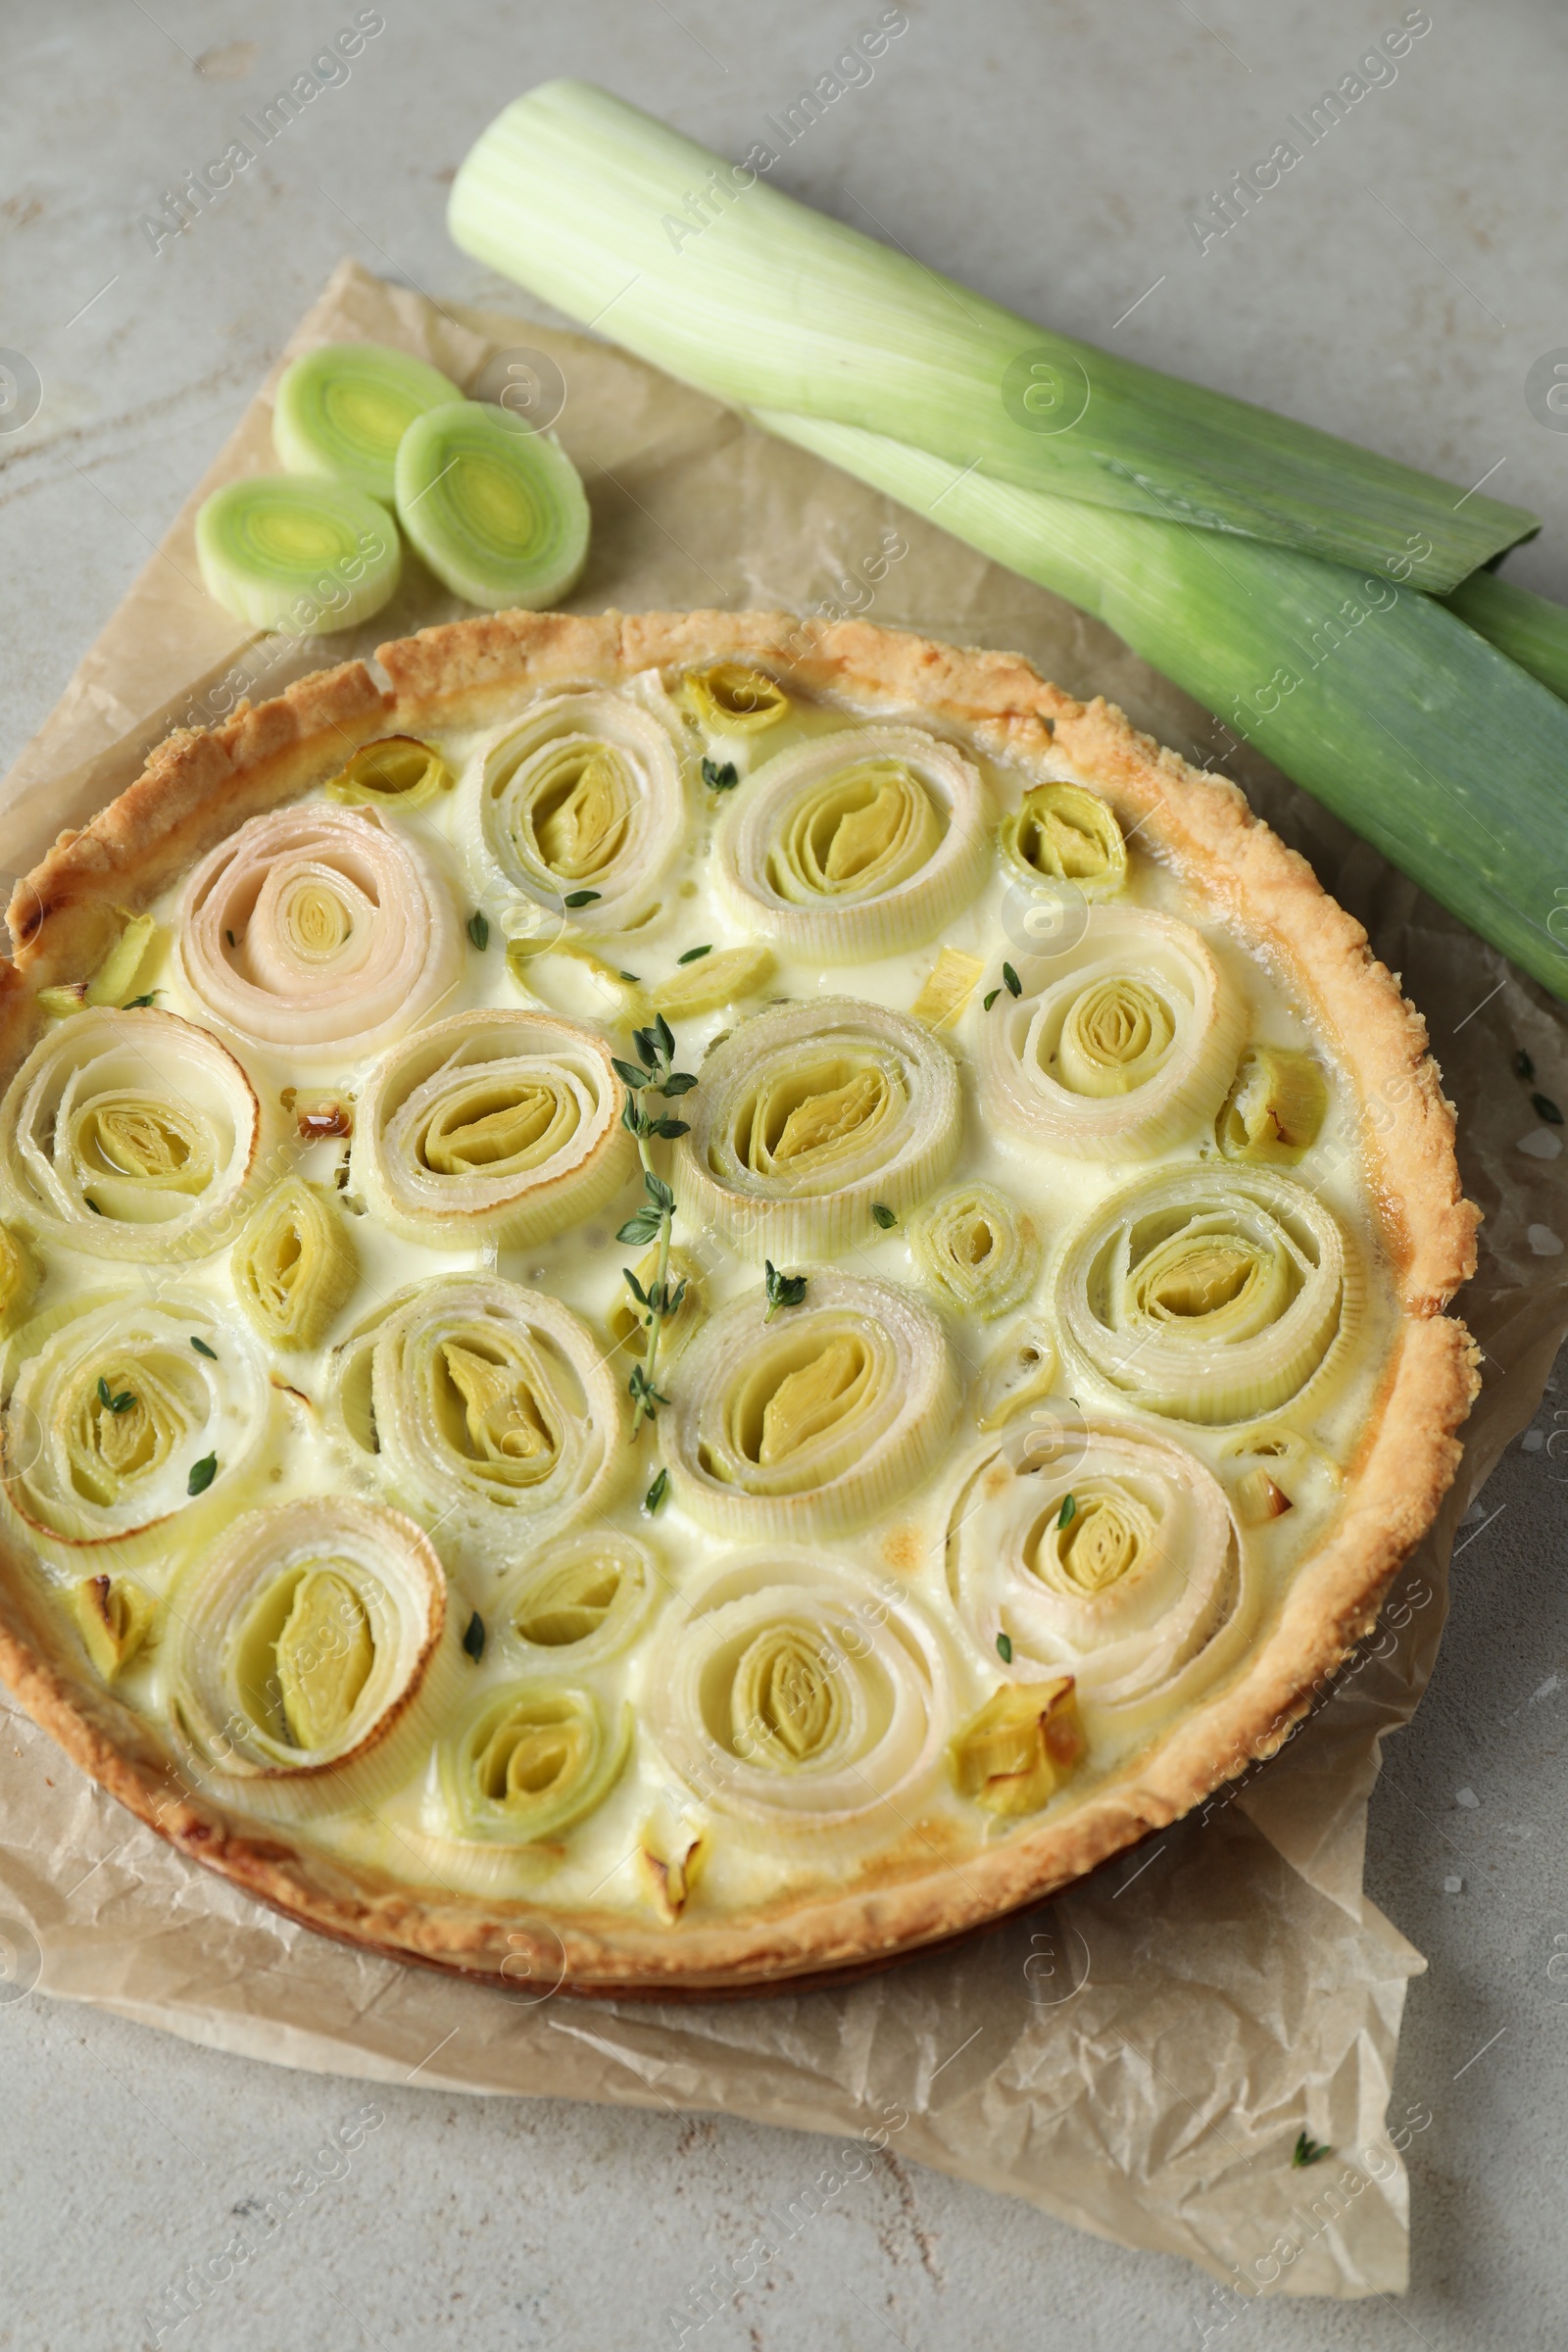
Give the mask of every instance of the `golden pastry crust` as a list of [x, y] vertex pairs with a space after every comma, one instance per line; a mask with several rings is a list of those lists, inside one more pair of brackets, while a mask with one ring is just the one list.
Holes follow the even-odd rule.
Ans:
[[1068, 1816], [949, 1864], [952, 1830], [919, 1821], [846, 1890], [735, 1922], [689, 1917], [674, 1931], [609, 1913], [562, 1915], [430, 1894], [239, 1821], [182, 1784], [150, 1728], [84, 1673], [67, 1628], [18, 1555], [0, 1543], [0, 1671], [28, 1711], [87, 1773], [184, 1851], [318, 1932], [414, 1961], [517, 1982], [527, 1961], [528, 1988], [679, 1997], [829, 1980], [945, 1940], [1050, 1893], [1181, 1815], [1281, 1744], [1374, 1621], [1391, 1580], [1431, 1523], [1459, 1462], [1459, 1432], [1477, 1387], [1475, 1348], [1445, 1306], [1474, 1268], [1477, 1211], [1461, 1195], [1453, 1148], [1454, 1118], [1427, 1051], [1427, 1028], [1354, 922], [1226, 781], [1194, 770], [1101, 700], [1085, 706], [1046, 683], [1020, 656], [958, 650], [868, 624], [716, 612], [585, 617], [508, 612], [439, 627], [377, 649], [387, 692], [360, 662], [319, 674], [216, 729], [170, 738], [136, 783], [78, 835], [66, 834], [12, 900], [19, 959], [0, 985], [0, 1076], [14, 1069], [35, 1029], [34, 989], [86, 967], [112, 937], [113, 908], [143, 905], [200, 854], [255, 813], [311, 788], [373, 735], [478, 723], [504, 714], [521, 693], [741, 657], [863, 711], [966, 727], [995, 759], [1025, 766], [1053, 744], [1219, 915], [1236, 919], [1332, 1039], [1361, 1108], [1359, 1140], [1401, 1314], [1398, 1331], [1333, 1532], [1298, 1572], [1277, 1624], [1220, 1694], [1198, 1706]]

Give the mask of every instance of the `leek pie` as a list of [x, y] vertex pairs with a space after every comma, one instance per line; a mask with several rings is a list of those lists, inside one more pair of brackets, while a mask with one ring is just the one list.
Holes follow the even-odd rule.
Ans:
[[0, 1302], [4, 1316], [0, 1668], [76, 1761], [186, 1851], [314, 1927], [401, 1957], [581, 1990], [696, 1992], [823, 1978], [956, 1935], [1072, 1881], [1273, 1750], [1359, 1639], [1451, 1480], [1474, 1353], [1446, 1305], [1472, 1266], [1474, 1228], [1424, 1027], [1363, 936], [1237, 793], [1007, 657], [763, 613], [506, 615], [424, 631], [158, 750], [140, 779], [20, 887], [0, 1010]]

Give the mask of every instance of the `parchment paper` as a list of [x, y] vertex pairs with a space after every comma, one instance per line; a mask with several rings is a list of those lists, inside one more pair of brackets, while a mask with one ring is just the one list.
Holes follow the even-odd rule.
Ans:
[[[1182, 2255], [1217, 2278], [1215, 2328], [1257, 2291], [1353, 2296], [1401, 2288], [1407, 2265], [1406, 2127], [1385, 2115], [1406, 1982], [1425, 1963], [1361, 1891], [1366, 1807], [1384, 1735], [1408, 1719], [1433, 1667], [1455, 1525], [1509, 1439], [1529, 1422], [1568, 1322], [1566, 1164], [1512, 1063], [1527, 1049], [1545, 1094], [1568, 1103], [1563, 1026], [1546, 999], [1260, 760], [1245, 754], [1222, 762], [1350, 908], [1426, 1012], [1460, 1120], [1466, 1186], [1487, 1212], [1480, 1270], [1462, 1304], [1488, 1359], [1459, 1482], [1432, 1535], [1399, 1579], [1378, 1637], [1279, 1758], [1211, 1805], [1055, 1901], [961, 1947], [834, 1990], [686, 2007], [573, 2000], [539, 1984], [511, 1996], [349, 1951], [282, 1921], [170, 1849], [89, 1784], [0, 1695], [0, 1959], [13, 1979], [221, 2047], [310, 2069], [461, 2089], [717, 2110], [844, 2136], [844, 2169], [864, 2165], [865, 2140], [1020, 2197], [1103, 2237]], [[1022, 651], [1067, 690], [1104, 694], [1195, 761], [1220, 763], [1221, 731], [1097, 622], [987, 562], [914, 515], [611, 348], [513, 317], [444, 310], [345, 261], [288, 346], [364, 335], [406, 346], [493, 397], [510, 382], [539, 415], [564, 390], [557, 430], [585, 476], [594, 515], [593, 555], [572, 608], [755, 606], [859, 612], [955, 641]], [[191, 539], [195, 505], [220, 479], [272, 467], [268, 385], [0, 790], [0, 864], [24, 872], [63, 822], [80, 822], [135, 773], [146, 748], [173, 724], [205, 722], [313, 667], [459, 610], [413, 562], [397, 604], [359, 634], [288, 648], [248, 639], [201, 592]], [[1308, 2170], [1290, 2164], [1302, 2128], [1334, 2153]], [[907, 548], [877, 576], [890, 531]]]

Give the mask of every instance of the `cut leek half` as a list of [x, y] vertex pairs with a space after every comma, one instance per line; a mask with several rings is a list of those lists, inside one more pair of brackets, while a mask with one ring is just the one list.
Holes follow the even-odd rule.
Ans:
[[167, 1544], [175, 1515], [191, 1526], [209, 1526], [214, 1511], [230, 1512], [256, 1463], [269, 1424], [271, 1397], [264, 1358], [250, 1335], [199, 1296], [172, 1293], [88, 1297], [36, 1317], [13, 1343], [21, 1362], [3, 1411], [5, 1485], [10, 1503], [38, 1540], [71, 1546], [130, 1544], [153, 1534]]
[[612, 1503], [628, 1471], [619, 1384], [588, 1327], [562, 1303], [511, 1282], [475, 1274], [434, 1277], [389, 1298], [335, 1348], [329, 1361], [328, 1430], [360, 1470], [373, 1469], [404, 1508], [446, 1529], [445, 1541], [468, 1544], [480, 1559], [512, 1563], [523, 1548], [588, 1519]]
[[767, 410], [757, 420], [925, 514], [938, 507], [943, 526], [998, 562], [1087, 610], [1277, 764], [1442, 904], [1556, 995], [1568, 998], [1568, 930], [1560, 895], [1568, 748], [1568, 706], [1438, 602], [1396, 583], [1296, 553], [997, 483], [881, 435]]
[[838, 1253], [873, 1235], [875, 1207], [903, 1217], [949, 1171], [961, 1141], [961, 1099], [956, 1064], [948, 1049], [914, 1018], [849, 999], [830, 999], [813, 1004], [779, 1005], [739, 1024], [708, 1057], [700, 1086], [686, 1103], [690, 1131], [677, 1145], [671, 1177], [682, 1211], [758, 1262]]
[[311, 1185], [296, 1176], [284, 1179], [256, 1207], [230, 1253], [230, 1273], [238, 1302], [262, 1338], [284, 1351], [316, 1348], [352, 1292], [358, 1277], [357, 1255], [347, 1222], [328, 1189]]
[[1020, 1462], [993, 1444], [970, 1464], [951, 1506], [946, 1555], [950, 1591], [982, 1658], [994, 1660], [1005, 1642], [1011, 1679], [1028, 1684], [1060, 1672], [1074, 1675], [1080, 1699], [1165, 1718], [1231, 1663], [1257, 1615], [1258, 1580], [1222, 1486], [1197, 1455], [1158, 1432], [1095, 1416], [1063, 1432], [1064, 1444], [1039, 1446]]
[[1153, 1173], [1102, 1205], [1069, 1241], [1056, 1274], [1058, 1319], [1071, 1350], [1127, 1404], [1201, 1425], [1255, 1420], [1294, 1398], [1323, 1369], [1353, 1317], [1357, 1289], [1343, 1230], [1330, 1210], [1305, 1187], [1262, 1169]]
[[735, 735], [755, 735], [765, 731], [788, 716], [792, 706], [787, 692], [770, 675], [741, 662], [728, 662], [687, 673], [681, 684], [681, 696], [700, 724], [708, 731]]
[[954, 1784], [959, 1793], [991, 1812], [1007, 1819], [1040, 1811], [1083, 1756], [1087, 1743], [1077, 1708], [1073, 1677], [1061, 1676], [1045, 1683], [1002, 1687], [951, 1741], [950, 1760]]
[[324, 478], [367, 494], [390, 508], [394, 497], [394, 463], [403, 435], [417, 416], [458, 399], [458, 387], [435, 368], [404, 352], [373, 342], [348, 342], [323, 345], [292, 362], [279, 380], [274, 395], [272, 437], [277, 454], [288, 473]]
[[889, 1808], [917, 1802], [938, 1766], [949, 1706], [950, 1672], [937, 1632], [903, 1589], [806, 1549], [778, 1549], [725, 1565], [688, 1590], [651, 1663], [646, 1701], [653, 1739], [685, 1788], [767, 1835], [809, 1836], [813, 1851], [830, 1851], [868, 1830], [886, 1834]]
[[199, 509], [195, 529], [198, 559], [206, 590], [225, 610], [254, 628], [294, 636], [350, 628], [372, 616], [391, 600], [402, 573], [398, 533], [384, 508], [364, 491], [299, 474], [243, 477], [215, 491]]
[[350, 1497], [316, 1495], [243, 1515], [177, 1585], [170, 1602], [169, 1706], [172, 1720], [196, 1758], [249, 1809], [277, 1819], [307, 1818], [372, 1803], [406, 1780], [461, 1687], [462, 1656], [440, 1561], [426, 1535], [409, 1519]]
[[228, 1240], [246, 1211], [260, 1163], [266, 1128], [261, 1101], [239, 1061], [207, 1030], [156, 1009], [91, 1009], [51, 1030], [27, 1057], [0, 1103], [0, 1194], [26, 1230], [50, 1244], [90, 1250], [95, 1256], [155, 1261], [208, 1254]]
[[1175, 514], [1228, 538], [1242, 533], [1368, 565], [1400, 559], [1423, 537], [1432, 544], [1422, 579], [1445, 589], [1537, 525], [1525, 512], [1488, 501], [1298, 423], [1050, 332], [760, 181], [754, 165], [732, 166], [627, 104], [584, 82], [555, 80], [513, 102], [469, 151], [453, 187], [447, 220], [457, 245], [581, 321], [607, 316], [609, 331], [633, 351], [725, 400], [889, 433], [991, 479], [1146, 514]]
[[426, 412], [410, 426], [397, 449], [396, 511], [407, 537], [432, 572], [454, 593], [478, 607], [540, 610], [555, 606], [574, 585], [586, 564], [591, 518], [580, 477], [553, 435], [531, 432], [525, 422], [496, 405], [459, 401]]
[[744, 1540], [818, 1538], [865, 1525], [919, 1486], [949, 1439], [957, 1404], [957, 1383], [945, 1333], [932, 1309], [893, 1284], [814, 1271], [808, 1277], [805, 1300], [766, 1324], [762, 1293], [752, 1293], [714, 1314], [682, 1356], [675, 1407], [658, 1421], [680, 1501], [704, 1525]]
[[1030, 1217], [996, 1187], [980, 1180], [957, 1184], [925, 1202], [910, 1223], [909, 1237], [918, 1266], [947, 1305], [990, 1319], [1010, 1310], [1033, 1285], [1041, 1260], [1040, 1238]]
[[566, 1668], [576, 1673], [619, 1653], [641, 1631], [652, 1609], [661, 1580], [652, 1551], [636, 1538], [606, 1527], [572, 1537], [526, 1561], [500, 1592], [495, 1613], [534, 1670]]
[[564, 1684], [531, 1681], [514, 1684], [491, 1695], [474, 1710], [467, 1724], [440, 1748], [437, 1769], [447, 1810], [447, 1833], [457, 1840], [525, 1847], [558, 1837], [596, 1810], [613, 1787], [626, 1762], [631, 1737], [631, 1709], [606, 1710], [591, 1691]]

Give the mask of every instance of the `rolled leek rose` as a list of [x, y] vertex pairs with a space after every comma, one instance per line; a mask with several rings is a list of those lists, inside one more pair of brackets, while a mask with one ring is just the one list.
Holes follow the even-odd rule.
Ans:
[[464, 942], [450, 891], [426, 854], [406, 831], [382, 824], [372, 809], [298, 805], [253, 817], [196, 866], [181, 895], [175, 958], [184, 983], [209, 1013], [241, 1040], [302, 1058], [345, 1062], [372, 1053], [414, 1026], [452, 986], [461, 970]]
[[263, 1156], [263, 1111], [255, 1090], [235, 1057], [209, 1033], [170, 1013], [104, 1009], [81, 1011], [50, 1032], [25, 1059], [0, 1103], [0, 1180], [8, 1206], [26, 1230], [49, 1244], [89, 1250], [93, 1255], [148, 1261], [204, 1255], [231, 1237]]
[[635, 1146], [619, 1121], [624, 1094], [606, 1041], [572, 1021], [545, 1012], [498, 1009], [459, 1013], [391, 1048], [372, 1068], [360, 1093], [351, 1161], [351, 1180], [377, 1219], [408, 1240], [438, 1246], [486, 1242], [527, 1244], [585, 1221], [612, 1197], [635, 1167]]
[[466, 1725], [438, 1750], [438, 1775], [445, 1803], [447, 1835], [461, 1841], [523, 1848], [559, 1837], [599, 1807], [620, 1776], [630, 1746], [631, 1711], [626, 1706], [610, 1713], [588, 1690], [543, 1681], [527, 1681], [491, 1693], [473, 1710]]
[[755, 1260], [834, 1254], [874, 1233], [873, 1204], [903, 1215], [949, 1171], [961, 1140], [961, 1099], [954, 1057], [922, 1022], [870, 1004], [835, 999], [769, 1009], [740, 1024], [706, 1059], [700, 1086], [684, 1105], [691, 1128], [674, 1154], [672, 1179], [682, 1210]]
[[1214, 1118], [1234, 1074], [1245, 1034], [1245, 1006], [1198, 931], [1171, 917], [1136, 907], [1090, 907], [1083, 937], [1064, 955], [1025, 962], [1022, 995], [999, 1000], [981, 1029], [979, 1059], [983, 1104], [1017, 1135], [1054, 1151], [1096, 1159], [1128, 1159], [1169, 1149]]
[[818, 737], [779, 755], [755, 772], [723, 821], [718, 843], [718, 878], [742, 922], [797, 955], [829, 963], [859, 962], [901, 952], [930, 939], [975, 897], [991, 865], [986, 790], [978, 770], [956, 748], [915, 728], [887, 726]]
[[1126, 873], [1126, 847], [1116, 815], [1100, 796], [1082, 787], [1062, 781], [1053, 781], [1026, 791], [1018, 808], [1004, 819], [999, 836], [1004, 860], [1022, 881], [1044, 879], [1072, 884], [1088, 901], [1111, 898], [1122, 888]]
[[1313, 1194], [1289, 1179], [1259, 1171], [1157, 1173], [1104, 1202], [1068, 1243], [1056, 1276], [1056, 1315], [1072, 1355], [1131, 1405], [1202, 1424], [1240, 1423], [1272, 1412], [1302, 1390], [1332, 1355], [1355, 1300], [1345, 1236], [1333, 1214]]
[[329, 1191], [290, 1176], [260, 1202], [230, 1253], [230, 1273], [238, 1301], [263, 1339], [283, 1349], [308, 1349], [318, 1346], [355, 1287], [358, 1271], [355, 1250], [347, 1222]]
[[591, 1332], [568, 1308], [539, 1293], [497, 1278], [477, 1274], [436, 1277], [394, 1296], [332, 1352], [328, 1425], [351, 1454], [381, 1477], [399, 1503], [485, 1560], [511, 1563], [519, 1549], [604, 1511], [628, 1472], [619, 1387]]
[[299, 1820], [377, 1802], [410, 1777], [462, 1687], [464, 1660], [440, 1560], [424, 1532], [400, 1514], [342, 1496], [315, 1495], [245, 1514], [180, 1581], [171, 1598], [167, 1699], [170, 1715], [199, 1763], [214, 1770], [216, 1790], [253, 1813]]
[[197, 1294], [98, 1295], [37, 1317], [17, 1339], [20, 1366], [3, 1408], [5, 1482], [9, 1502], [40, 1539], [72, 1546], [133, 1543], [176, 1517], [205, 1526], [216, 1508], [230, 1512], [255, 1472], [269, 1422], [271, 1397], [265, 1361], [250, 1334]]
[[617, 1653], [640, 1632], [662, 1580], [649, 1546], [628, 1534], [603, 1526], [569, 1538], [527, 1559], [499, 1594], [496, 1613], [537, 1671], [553, 1666], [578, 1671]]
[[1025, 1212], [995, 1186], [975, 1181], [956, 1184], [924, 1206], [910, 1222], [909, 1237], [917, 1264], [947, 1304], [991, 1319], [1012, 1308], [1032, 1286], [1040, 1265], [1041, 1249], [1037, 1228]]
[[951, 1724], [950, 1674], [939, 1634], [904, 1588], [806, 1549], [781, 1548], [731, 1561], [687, 1590], [651, 1661], [645, 1707], [652, 1738], [684, 1788], [759, 1832], [768, 1847], [780, 1834], [810, 1838], [819, 1854], [868, 1832], [885, 1837], [908, 1804], [918, 1804], [935, 1775]]
[[953, 1503], [947, 1544], [947, 1572], [956, 1605], [987, 1662], [1004, 1653], [1013, 1682], [1029, 1684], [1069, 1672], [1081, 1700], [1118, 1709], [1157, 1700], [1163, 1708], [1186, 1702], [1232, 1661], [1255, 1615], [1258, 1582], [1224, 1491], [1196, 1455], [1157, 1432], [1089, 1414], [1060, 1447], [1036, 1446], [1018, 1463], [1004, 1447], [990, 1446], [970, 1465]]
[[765, 1323], [763, 1295], [753, 1292], [714, 1315], [691, 1343], [682, 1359], [675, 1405], [658, 1423], [683, 1507], [718, 1532], [745, 1540], [819, 1538], [866, 1525], [919, 1486], [947, 1442], [957, 1406], [957, 1381], [940, 1319], [909, 1293], [889, 1283], [812, 1271], [804, 1302]]
[[499, 884], [537, 906], [569, 908], [575, 925], [586, 933], [625, 929], [647, 919], [687, 830], [687, 810], [674, 728], [649, 689], [646, 696], [606, 690], [576, 691], [537, 701], [520, 721], [510, 721], [476, 749], [462, 777], [458, 814], [460, 836], [467, 845], [474, 894], [488, 901]]

